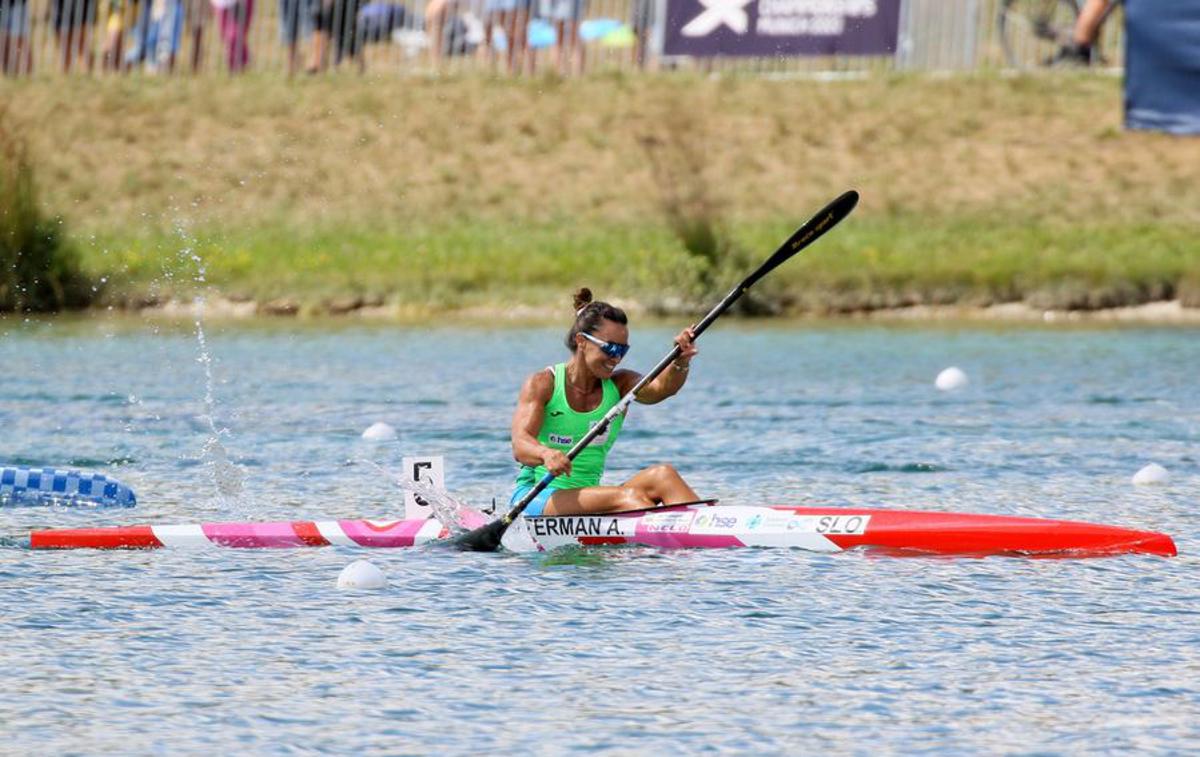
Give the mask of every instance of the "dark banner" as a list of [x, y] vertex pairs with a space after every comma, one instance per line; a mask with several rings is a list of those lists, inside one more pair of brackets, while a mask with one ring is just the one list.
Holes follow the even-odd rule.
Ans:
[[717, 56], [887, 55], [896, 51], [901, 0], [666, 0], [664, 55]]
[[1126, 125], [1130, 128], [1157, 130], [1178, 134], [1200, 135], [1200, 3], [1181, 0], [1127, 0], [1125, 9], [1126, 19], [1125, 92]]

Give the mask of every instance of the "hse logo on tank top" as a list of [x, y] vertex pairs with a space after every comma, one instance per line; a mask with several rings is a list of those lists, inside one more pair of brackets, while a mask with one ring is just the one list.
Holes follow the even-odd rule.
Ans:
[[[575, 444], [575, 440], [573, 436], [552, 433], [548, 433], [547, 438], [550, 443], [563, 446], [570, 447]], [[610, 431], [610, 428], [605, 428], [605, 430], [592, 439], [591, 444], [602, 446], [607, 443]], [[590, 421], [588, 425], [588, 432], [597, 425], [597, 421]]]

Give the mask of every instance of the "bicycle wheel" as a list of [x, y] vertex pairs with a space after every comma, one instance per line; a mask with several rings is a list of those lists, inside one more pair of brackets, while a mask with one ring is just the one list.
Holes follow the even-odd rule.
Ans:
[[1071, 41], [1075, 23], [1079, 11], [1077, 0], [1001, 0], [998, 18], [998, 31], [1006, 62], [1010, 67], [1027, 68], [1043, 65], [1051, 59], [1061, 46]]

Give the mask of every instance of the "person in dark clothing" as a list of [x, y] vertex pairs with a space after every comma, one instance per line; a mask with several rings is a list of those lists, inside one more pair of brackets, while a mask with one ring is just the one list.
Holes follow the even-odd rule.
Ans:
[[52, 0], [50, 9], [52, 25], [59, 45], [61, 66], [64, 72], [69, 72], [76, 60], [81, 60], [84, 68], [90, 72], [94, 62], [91, 45], [97, 14], [98, 0]]
[[360, 44], [357, 32], [358, 16], [361, 0], [318, 0], [314, 5], [314, 16], [313, 56], [308, 72], [315, 73], [325, 69], [328, 63], [329, 47], [333, 47], [333, 65], [337, 66], [345, 56], [357, 60], [361, 72], [365, 63], [358, 55]]
[[1061, 47], [1050, 63], [1055, 64], [1071, 64], [1087, 66], [1093, 62], [1093, 48], [1098, 40], [1101, 29], [1110, 12], [1112, 6], [1118, 0], [1086, 0], [1077, 17], [1071, 42]]

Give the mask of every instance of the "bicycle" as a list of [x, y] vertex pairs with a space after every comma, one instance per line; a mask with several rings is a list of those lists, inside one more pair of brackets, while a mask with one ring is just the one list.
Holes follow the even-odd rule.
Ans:
[[[1059, 61], [1061, 51], [1073, 43], [1075, 25], [1081, 10], [1079, 0], [1000, 0], [997, 23], [998, 31], [1006, 63], [1013, 68], [1026, 68], [1041, 65], [1051, 65]], [[1109, 0], [1098, 23], [1101, 28], [1121, 1]], [[1090, 63], [1104, 63], [1105, 59], [1101, 52], [1099, 37], [1092, 46]]]

